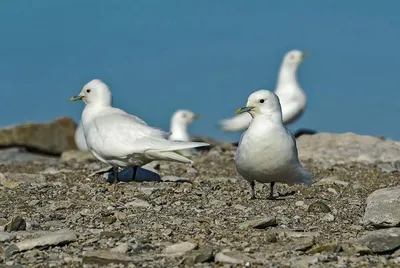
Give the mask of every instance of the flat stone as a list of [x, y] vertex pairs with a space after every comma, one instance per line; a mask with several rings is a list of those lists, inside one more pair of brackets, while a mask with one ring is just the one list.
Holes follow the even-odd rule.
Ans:
[[11, 233], [5, 232], [0, 232], [0, 242], [7, 242], [15, 239], [16, 237], [16, 235]]
[[336, 177], [326, 177], [328, 178], [324, 178], [315, 183], [314, 185], [330, 185], [334, 184], [343, 186], [347, 186], [350, 184], [347, 182], [343, 181]]
[[400, 225], [400, 185], [395, 187], [387, 188], [374, 191], [373, 193], [369, 195], [366, 201], [366, 207], [362, 222], [364, 225], [371, 226], [378, 228], [395, 227]]
[[179, 243], [168, 246], [165, 248], [164, 252], [168, 254], [183, 254], [197, 248], [197, 244], [188, 242], [181, 242], [183, 243]]
[[395, 251], [400, 248], [400, 228], [390, 228], [388, 229], [384, 229], [380, 230], [372, 231], [358, 238], [348, 241], [354, 244], [368, 247], [373, 253], [378, 253], [382, 254], [391, 253]]
[[104, 250], [99, 250], [97, 251], [92, 251], [84, 252], [83, 256], [82, 261], [85, 264], [110, 265], [108, 264], [128, 264], [134, 262], [135, 260], [125, 254], [121, 253]]
[[59, 231], [53, 232], [43, 236], [37, 238], [29, 239], [10, 245], [5, 251], [5, 255], [10, 256], [16, 253], [32, 249], [38, 247], [46, 247], [56, 245], [60, 245], [65, 244], [76, 241], [77, 239], [76, 233], [68, 229], [64, 229]]
[[215, 255], [215, 262], [220, 263], [236, 264], [240, 264], [251, 263], [256, 261], [256, 259], [252, 258], [245, 254], [239, 251], [234, 250], [236, 251], [224, 251], [220, 252]]
[[256, 219], [247, 221], [240, 224], [238, 226], [239, 229], [247, 229], [251, 228], [258, 229], [264, 229], [268, 227], [270, 227], [277, 226], [277, 222], [275, 217], [266, 217], [264, 218]]

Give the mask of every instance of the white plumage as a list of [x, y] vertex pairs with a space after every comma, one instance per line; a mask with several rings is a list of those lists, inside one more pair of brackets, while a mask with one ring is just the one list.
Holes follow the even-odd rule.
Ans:
[[144, 165], [154, 160], [164, 160], [185, 163], [193, 163], [193, 161], [175, 152], [175, 151], [183, 149], [205, 146], [210, 146], [206, 143], [194, 142], [181, 142], [168, 140], [170, 133], [152, 127], [146, 124], [143, 120], [120, 109], [112, 107], [112, 95], [107, 85], [100, 80], [94, 79], [85, 85], [79, 95], [71, 98], [71, 101], [82, 99], [86, 104], [82, 114], [82, 123], [84, 134], [88, 148], [97, 159], [114, 167], [136, 167]]
[[302, 166], [298, 158], [298, 154], [296, 145], [296, 141], [290, 132], [283, 124], [281, 108], [278, 97], [273, 92], [266, 90], [258, 90], [249, 96], [246, 107], [237, 110], [237, 113], [248, 113], [252, 119], [248, 128], [242, 135], [235, 157], [235, 161], [238, 172], [250, 183], [251, 189], [251, 198], [255, 198], [254, 186], [255, 181], [262, 183], [271, 183], [271, 187], [270, 198], [273, 198], [273, 187], [276, 182], [291, 184], [303, 183], [308, 184], [312, 183], [312, 174]]

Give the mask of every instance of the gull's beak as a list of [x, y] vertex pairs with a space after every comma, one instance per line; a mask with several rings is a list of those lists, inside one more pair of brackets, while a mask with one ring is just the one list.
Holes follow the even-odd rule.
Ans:
[[302, 55], [302, 57], [303, 59], [309, 56], [310, 54], [310, 52], [308, 51], [304, 51]]
[[70, 99], [71, 102], [79, 100], [81, 100], [85, 97], [82, 95], [78, 95], [76, 96], [75, 96], [71, 98]]
[[235, 114], [240, 114], [245, 112], [249, 112], [253, 110], [255, 107], [251, 106], [248, 106], [240, 108], [235, 111]]
[[195, 119], [196, 120], [201, 118], [201, 115], [197, 114], [195, 114], [193, 119]]

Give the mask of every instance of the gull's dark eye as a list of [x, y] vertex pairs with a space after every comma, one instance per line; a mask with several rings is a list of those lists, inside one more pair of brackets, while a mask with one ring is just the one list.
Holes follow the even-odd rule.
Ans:
[[259, 103], [260, 101], [260, 103], [264, 103], [265, 100], [264, 99], [260, 99]]
[[88, 89], [87, 88], [86, 93], [90, 93], [90, 91], [92, 90]]
[[183, 113], [182, 116], [184, 119], [186, 116], [186, 114]]

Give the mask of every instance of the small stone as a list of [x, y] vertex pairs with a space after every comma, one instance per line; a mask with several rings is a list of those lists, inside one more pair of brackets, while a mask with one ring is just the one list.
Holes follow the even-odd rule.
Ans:
[[128, 252], [128, 251], [130, 247], [128, 243], [123, 243], [121, 244], [116, 247], [110, 250], [113, 252], [124, 253]]
[[22, 217], [18, 216], [17, 216], [13, 218], [12, 219], [9, 223], [7, 223], [4, 229], [7, 232], [17, 231], [21, 230], [25, 230], [26, 228], [26, 222]]
[[327, 213], [331, 212], [331, 210], [324, 202], [320, 201], [317, 201], [313, 203], [308, 207], [308, 212], [320, 212]]
[[251, 228], [258, 229], [264, 229], [268, 227], [270, 227], [277, 226], [277, 222], [275, 217], [266, 217], [264, 218], [263, 218], [252, 220], [247, 221], [240, 224], [239, 224], [238, 228], [241, 229], [247, 229]]
[[294, 204], [299, 207], [305, 206], [304, 205], [304, 201], [298, 201]]
[[129, 208], [130, 207], [151, 207], [151, 204], [144, 200], [139, 199], [135, 199], [134, 201], [129, 202], [125, 204], [125, 207]]
[[166, 229], [161, 233], [165, 236], [169, 236], [174, 232], [170, 229]]
[[103, 238], [115, 238], [120, 239], [125, 236], [124, 235], [124, 234], [120, 232], [104, 231], [103, 230], [100, 234], [100, 237]]
[[40, 203], [40, 200], [33, 200], [29, 202], [28, 205], [31, 206], [35, 206]]
[[333, 188], [328, 188], [327, 190], [332, 193], [336, 195], [339, 193]]
[[187, 265], [193, 265], [198, 263], [202, 263], [209, 262], [213, 260], [213, 249], [211, 248], [202, 248], [197, 250], [196, 250], [189, 254], [184, 260], [184, 264]]
[[250, 257], [245, 254], [238, 251], [224, 251], [217, 253], [215, 256], [215, 262], [219, 263], [238, 264], [244, 264], [248, 262], [251, 263], [256, 261], [256, 260]]
[[329, 222], [333, 222], [335, 219], [334, 215], [330, 214], [332, 213], [328, 213], [322, 217], [322, 221]]
[[341, 246], [339, 244], [335, 243], [329, 243], [327, 244], [317, 245], [307, 251], [307, 253], [313, 255], [317, 253], [328, 252], [332, 252], [336, 253], [340, 251], [341, 250]]
[[189, 251], [193, 250], [197, 248], [197, 244], [192, 243], [188, 242], [181, 242], [183, 243], [179, 243], [171, 245], [165, 248], [164, 252], [168, 254], [183, 254]]
[[15, 236], [17, 235], [6, 232], [0, 232], [0, 242], [7, 242], [15, 239], [17, 237]]

